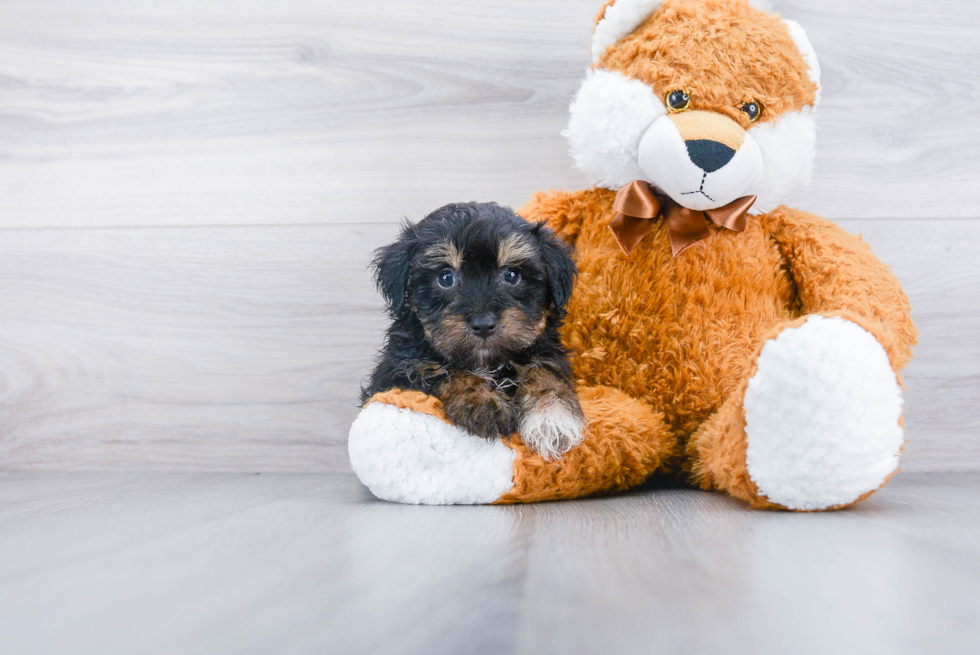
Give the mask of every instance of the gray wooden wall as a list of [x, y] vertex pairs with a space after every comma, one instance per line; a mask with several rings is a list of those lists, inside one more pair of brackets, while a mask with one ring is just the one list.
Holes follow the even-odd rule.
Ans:
[[[34, 0], [0, 4], [0, 469], [150, 469], [347, 471], [345, 432], [356, 411], [357, 382], [370, 366], [384, 321], [365, 269], [369, 251], [390, 238], [400, 217], [417, 218], [448, 201], [492, 199], [519, 207], [537, 188], [584, 187], [560, 136], [570, 99], [587, 64], [591, 22], [601, 0], [381, 0], [224, 0], [218, 1]], [[775, 3], [778, 10], [805, 25], [823, 64], [825, 90], [814, 184], [794, 202], [863, 235], [903, 281], [923, 337], [907, 376], [908, 470], [978, 469], [980, 461], [980, 4], [966, 0], [796, 0]]]

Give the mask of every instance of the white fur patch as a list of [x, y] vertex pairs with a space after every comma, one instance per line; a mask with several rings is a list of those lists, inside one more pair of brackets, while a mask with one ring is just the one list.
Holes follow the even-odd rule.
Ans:
[[638, 147], [645, 132], [656, 119], [667, 114], [667, 110], [648, 85], [617, 72], [596, 69], [588, 72], [570, 108], [569, 128], [561, 133], [568, 139], [571, 154], [578, 169], [586, 175], [593, 186], [616, 190], [633, 180], [645, 179], [638, 163]]
[[513, 469], [516, 453], [499, 440], [485, 440], [433, 416], [376, 402], [364, 407], [351, 427], [348, 444], [351, 466], [361, 481], [378, 498], [401, 503], [434, 505], [455, 504], [486, 504], [496, 500], [513, 487]]
[[856, 324], [839, 317], [829, 318], [812, 316], [800, 327], [785, 330], [764, 345], [758, 361], [758, 371], [749, 382], [744, 401], [747, 442], [747, 466], [751, 478], [769, 501], [797, 510], [822, 509], [853, 502], [863, 494], [878, 488], [897, 467], [905, 435], [899, 423], [902, 412], [902, 393], [883, 346], [869, 333]]
[[[686, 177], [701, 177], [687, 156], [686, 146], [676, 138], [675, 148], [653, 149], [643, 153], [648, 171], [641, 167], [641, 143], [647, 140], [668, 145], [672, 141], [653, 138], [658, 132], [670, 129], [666, 108], [647, 85], [616, 72], [597, 69], [589, 72], [570, 108], [569, 128], [562, 133], [569, 139], [570, 151], [576, 165], [594, 186], [616, 190], [633, 180], [642, 179], [661, 187], [669, 195], [692, 190], [680, 187], [697, 182], [684, 178], [673, 185], [672, 180], [690, 170], [695, 171]], [[761, 153], [761, 177], [758, 170], [754, 147], [750, 146], [726, 167], [708, 176], [705, 189], [709, 196], [717, 195], [719, 200], [730, 195], [737, 186], [741, 188], [737, 195], [712, 206], [720, 206], [740, 195], [756, 195], [758, 199], [750, 212], [756, 214], [768, 212], [785, 203], [796, 190], [810, 181], [816, 145], [816, 130], [813, 110], [805, 109], [780, 116], [774, 123], [761, 123], [749, 129], [748, 134]], [[677, 201], [693, 209], [707, 209], [676, 197]], [[734, 164], [746, 164], [746, 170], [736, 172]], [[755, 180], [746, 188], [740, 183]]]
[[[662, 0], [619, 0], [607, 8], [602, 19], [597, 23], [593, 35], [591, 50], [593, 64], [597, 64], [608, 48], [624, 37], [635, 31], [638, 27], [662, 5]], [[766, 12], [771, 11], [771, 2], [767, 0], [749, 0], [749, 5]]]
[[684, 207], [695, 210], [703, 210], [721, 207], [741, 197], [763, 177], [763, 159], [760, 149], [750, 134], [746, 138], [731, 160], [717, 171], [707, 173], [691, 161], [685, 141], [669, 117], [661, 117], [646, 132], [641, 140], [638, 151], [638, 162], [644, 175], [643, 179], [654, 185]]
[[813, 111], [807, 106], [800, 111], [786, 113], [778, 117], [774, 123], [761, 123], [751, 128], [748, 133], [756, 142], [762, 154], [762, 176], [745, 194], [759, 197], [749, 213], [760, 214], [768, 212], [787, 202], [794, 192], [810, 182], [816, 147], [816, 128]]
[[565, 453], [583, 441], [586, 422], [559, 400], [537, 407], [522, 418], [520, 425], [521, 440], [529, 447], [546, 459], [557, 460]]

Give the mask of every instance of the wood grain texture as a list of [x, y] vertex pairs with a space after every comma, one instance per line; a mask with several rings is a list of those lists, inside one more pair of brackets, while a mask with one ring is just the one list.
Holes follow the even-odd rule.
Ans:
[[65, 4], [58, 0], [0, 7], [0, 136], [0, 226], [268, 224], [397, 220], [456, 200], [493, 199], [519, 204], [541, 184], [579, 184], [560, 137], [566, 106], [586, 65], [589, 24], [597, 8], [594, 1], [570, 3], [557, 13], [552, 2], [510, 1], [451, 5], [437, 0], [388, 1], [176, 2], [163, 7], [122, 1]]
[[[310, 0], [138, 3], [125, 0], [90, 1], [36, 0], [0, 5], [0, 227], [347, 223], [416, 217], [449, 201], [480, 199], [519, 205], [537, 188], [584, 187], [560, 136], [569, 102], [587, 66], [591, 24], [602, 0], [488, 0], [477, 3], [446, 3], [439, 0]], [[814, 184], [796, 204], [831, 218], [978, 217], [975, 181], [980, 173], [980, 125], [976, 120], [980, 82], [980, 4], [958, 1], [866, 0], [782, 1], [775, 8], [804, 24], [822, 60], [824, 95]]]
[[0, 247], [0, 305], [6, 309], [0, 327], [0, 444], [2, 466], [9, 468], [148, 467], [232, 470], [347, 470], [345, 436], [356, 410], [360, 379], [367, 371], [385, 321], [365, 270], [369, 249], [391, 238], [395, 225], [334, 227], [230, 228], [9, 231]]
[[438, 654], [664, 653], [841, 654], [974, 653], [980, 648], [980, 478], [975, 474], [907, 474], [856, 509], [824, 514], [753, 512], [718, 494], [672, 489], [642, 490], [612, 498], [512, 507], [413, 507], [378, 502], [350, 475], [145, 474], [0, 473], [0, 632], [6, 653], [251, 653]]
[[[386, 321], [365, 267], [372, 249], [389, 241], [398, 226], [387, 223], [332, 226], [7, 230], [0, 243], [0, 468], [252, 471], [347, 471], [346, 433], [356, 413], [359, 382], [368, 373]], [[903, 466], [911, 471], [980, 469], [980, 340], [980, 273], [975, 254], [980, 248], [980, 221], [938, 219], [840, 222], [848, 231], [863, 233], [881, 259], [892, 266], [910, 295], [922, 337], [906, 376], [908, 447]]]

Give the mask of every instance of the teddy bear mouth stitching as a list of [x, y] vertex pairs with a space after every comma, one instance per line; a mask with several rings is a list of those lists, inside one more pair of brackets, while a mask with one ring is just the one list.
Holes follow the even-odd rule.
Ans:
[[709, 201], [714, 202], [715, 200], [703, 191], [704, 184], [708, 174], [708, 172], [703, 172], [701, 180], [699, 189], [694, 191], [684, 192], [680, 195], [688, 195], [699, 194], [703, 196], [709, 200]]

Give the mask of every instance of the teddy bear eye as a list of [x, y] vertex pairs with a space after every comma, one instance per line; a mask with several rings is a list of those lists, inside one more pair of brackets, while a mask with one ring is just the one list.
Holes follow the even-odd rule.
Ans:
[[688, 94], [682, 90], [677, 89], [672, 91], [667, 96], [666, 101], [667, 107], [673, 111], [682, 111], [688, 108], [690, 102], [690, 98]]
[[750, 101], [740, 106], [740, 110], [744, 112], [748, 116], [750, 124], [756, 122], [762, 114], [762, 105], [756, 101]]
[[501, 274], [501, 279], [505, 285], [516, 286], [521, 280], [521, 274], [519, 270], [512, 267], [507, 267]]
[[437, 274], [437, 283], [442, 288], [447, 289], [455, 286], [457, 279], [453, 270], [449, 269], [444, 269]]

